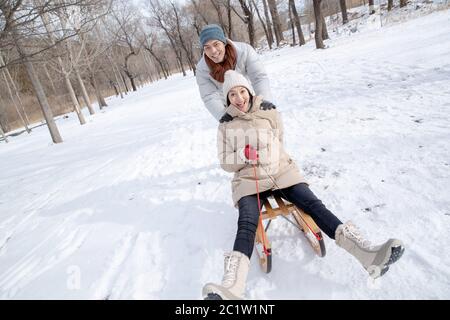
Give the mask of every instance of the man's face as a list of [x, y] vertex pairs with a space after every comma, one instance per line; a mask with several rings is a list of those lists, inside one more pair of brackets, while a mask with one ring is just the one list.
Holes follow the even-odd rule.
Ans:
[[206, 55], [215, 63], [220, 63], [224, 61], [225, 53], [225, 45], [222, 41], [213, 39], [211, 40], [210, 40], [204, 45], [203, 49]]

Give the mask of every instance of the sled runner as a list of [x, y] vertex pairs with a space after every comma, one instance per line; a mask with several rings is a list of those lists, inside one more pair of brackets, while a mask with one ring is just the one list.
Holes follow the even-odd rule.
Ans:
[[[265, 228], [262, 228], [261, 222], [258, 226], [256, 234], [255, 245], [261, 267], [264, 272], [267, 273], [271, 272], [272, 264], [271, 245], [267, 238], [267, 231], [270, 225], [272, 219], [274, 219], [280, 215], [284, 216], [289, 221], [301, 230], [316, 254], [320, 257], [324, 257], [326, 253], [325, 246], [321, 231], [311, 217], [293, 204], [277, 196], [271, 196], [265, 200], [263, 205], [265, 209], [262, 213], [262, 220], [269, 220]], [[268, 199], [274, 199], [278, 206], [272, 206]], [[289, 220], [289, 216], [293, 216], [294, 221]]]

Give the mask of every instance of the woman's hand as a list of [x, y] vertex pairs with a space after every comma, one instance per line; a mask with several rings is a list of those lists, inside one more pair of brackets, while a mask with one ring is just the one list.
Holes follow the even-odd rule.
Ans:
[[239, 150], [239, 155], [244, 162], [249, 163], [255, 163], [259, 158], [258, 151], [252, 146], [248, 144], [245, 147]]

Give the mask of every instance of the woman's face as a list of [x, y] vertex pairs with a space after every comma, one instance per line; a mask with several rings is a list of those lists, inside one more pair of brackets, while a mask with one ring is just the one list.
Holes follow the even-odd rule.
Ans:
[[238, 86], [231, 89], [228, 94], [228, 98], [231, 104], [233, 105], [241, 111], [243, 112], [247, 112], [249, 107], [250, 97], [249, 91], [245, 87], [241, 86]]
[[224, 61], [225, 53], [225, 45], [222, 41], [211, 39], [213, 40], [209, 40], [204, 46], [203, 49], [206, 55], [215, 63], [220, 63]]

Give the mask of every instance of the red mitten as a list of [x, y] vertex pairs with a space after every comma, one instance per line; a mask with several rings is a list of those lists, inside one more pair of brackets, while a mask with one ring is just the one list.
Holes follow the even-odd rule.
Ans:
[[247, 159], [251, 161], [259, 160], [258, 151], [250, 145], [246, 145], [244, 149], [244, 154], [246, 158]]

